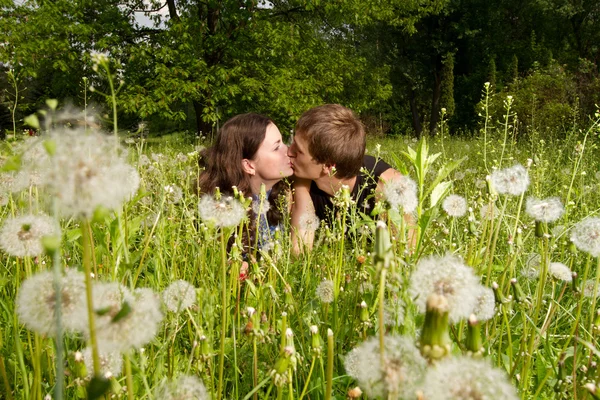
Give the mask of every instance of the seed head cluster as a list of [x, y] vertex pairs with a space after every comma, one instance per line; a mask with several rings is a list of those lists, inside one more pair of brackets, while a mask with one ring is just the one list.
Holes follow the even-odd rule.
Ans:
[[413, 398], [416, 385], [426, 370], [427, 363], [415, 345], [413, 338], [402, 336], [385, 336], [384, 341], [384, 359], [383, 364], [380, 355], [379, 337], [372, 337], [364, 342], [347, 354], [344, 363], [347, 373], [358, 381], [360, 387], [369, 398]]
[[446, 197], [442, 203], [442, 207], [447, 214], [452, 217], [461, 217], [465, 215], [467, 211], [467, 203], [465, 199], [461, 196], [452, 194]]
[[60, 235], [60, 228], [57, 222], [53, 218], [43, 215], [25, 215], [6, 220], [0, 231], [0, 248], [9, 254], [18, 257], [31, 257], [41, 255], [44, 250], [42, 243], [42, 238], [46, 236]]
[[156, 399], [167, 400], [209, 400], [211, 397], [203, 383], [196, 377], [191, 375], [183, 375], [171, 382], [165, 382], [157, 389], [155, 397]]
[[198, 207], [200, 218], [204, 221], [212, 224], [217, 227], [234, 227], [240, 224], [242, 220], [246, 217], [246, 211], [241, 203], [237, 200], [230, 196], [224, 197], [217, 199], [211, 195], [205, 194], [200, 199]]
[[544, 199], [542, 200], [531, 197], [529, 197], [526, 202], [526, 213], [537, 221], [549, 223], [557, 220], [564, 214], [564, 208], [559, 198], [555, 197]]
[[518, 164], [509, 168], [494, 171], [491, 175], [491, 183], [498, 193], [516, 196], [523, 194], [527, 189], [530, 182], [527, 170], [523, 165]]
[[329, 280], [322, 280], [316, 290], [316, 295], [319, 300], [323, 303], [332, 303], [334, 300], [334, 285], [333, 281]]
[[162, 293], [162, 301], [168, 311], [178, 313], [193, 306], [196, 302], [196, 288], [188, 282], [184, 280], [176, 280], [167, 287]]
[[399, 210], [401, 209], [405, 213], [410, 213], [414, 211], [418, 205], [417, 190], [417, 185], [412, 179], [406, 176], [402, 176], [386, 182], [383, 192], [385, 198], [392, 208]]
[[577, 248], [595, 257], [600, 256], [600, 218], [595, 217], [591, 218], [588, 218], [576, 224], [571, 233], [571, 241], [575, 244]]
[[440, 400], [518, 400], [516, 390], [510, 383], [505, 373], [501, 370], [494, 368], [485, 361], [469, 357], [448, 358], [429, 369], [425, 377], [422, 387], [424, 398]]
[[434, 256], [422, 259], [418, 264], [410, 279], [409, 292], [420, 312], [424, 313], [426, 309], [426, 301], [430, 294], [442, 295], [446, 298], [449, 308], [449, 320], [455, 322], [463, 318], [468, 318], [475, 307], [479, 293], [479, 281], [471, 268], [467, 266], [457, 257], [451, 255], [447, 255], [442, 257]]

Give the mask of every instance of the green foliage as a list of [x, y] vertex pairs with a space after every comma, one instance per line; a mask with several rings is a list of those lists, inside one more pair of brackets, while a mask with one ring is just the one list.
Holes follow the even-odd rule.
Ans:
[[455, 111], [454, 90], [454, 56], [452, 53], [448, 53], [444, 59], [441, 75], [441, 88], [440, 103], [441, 107], [446, 109], [446, 115], [450, 118], [454, 115]]

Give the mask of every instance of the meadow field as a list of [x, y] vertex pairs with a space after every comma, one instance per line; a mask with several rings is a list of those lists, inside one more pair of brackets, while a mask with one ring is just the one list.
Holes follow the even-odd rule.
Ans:
[[[600, 312], [597, 295], [600, 291], [600, 211], [599, 115], [565, 132], [531, 132], [522, 136], [509, 119], [498, 115], [473, 136], [452, 137], [442, 125], [437, 135], [420, 140], [401, 136], [369, 139], [368, 154], [383, 158], [413, 180], [389, 189], [369, 215], [356, 212], [356, 206], [341, 194], [337, 200], [343, 207], [334, 227], [308, 220], [316, 230], [315, 247], [297, 256], [292, 253], [287, 221], [263, 249], [244, 254], [240, 243], [252, 204], [241, 192], [233, 198], [194, 193], [200, 151], [209, 141], [180, 134], [148, 139], [135, 135], [105, 134], [82, 113], [65, 116], [51, 107], [40, 137], [18, 137], [2, 143], [3, 170], [0, 181], [0, 399], [36, 399], [117, 398], [130, 399], [319, 399], [370, 398], [393, 399], [598, 399]], [[260, 204], [254, 211], [277, 206], [286, 212], [287, 204]], [[414, 215], [415, 226], [402, 218], [403, 211]]]

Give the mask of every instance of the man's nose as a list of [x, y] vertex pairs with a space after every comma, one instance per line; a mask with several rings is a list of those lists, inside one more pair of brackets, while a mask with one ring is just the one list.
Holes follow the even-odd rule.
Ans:
[[287, 153], [288, 157], [292, 158], [295, 157], [295, 154], [293, 150], [293, 145], [290, 145], [288, 148]]

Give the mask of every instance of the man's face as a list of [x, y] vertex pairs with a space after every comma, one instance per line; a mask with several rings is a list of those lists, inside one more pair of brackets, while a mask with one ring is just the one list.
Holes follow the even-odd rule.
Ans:
[[324, 172], [323, 170], [324, 164], [317, 163], [309, 153], [307, 144], [305, 138], [301, 135], [297, 134], [293, 136], [293, 141], [288, 150], [288, 156], [290, 157], [295, 176], [299, 178], [315, 180], [321, 177]]

